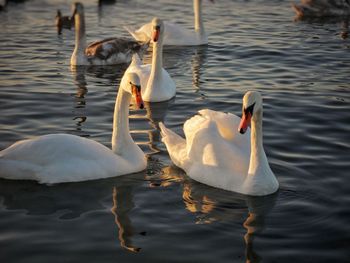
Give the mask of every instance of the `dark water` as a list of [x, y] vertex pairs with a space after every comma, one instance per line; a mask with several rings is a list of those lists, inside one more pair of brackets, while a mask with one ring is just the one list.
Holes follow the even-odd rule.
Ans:
[[[208, 47], [165, 50], [164, 65], [177, 84], [176, 100], [158, 105], [148, 105], [147, 111], [131, 111], [130, 125], [134, 139], [148, 155], [149, 167], [145, 172], [109, 179], [48, 186], [26, 181], [0, 180], [0, 262], [350, 262], [350, 181], [349, 177], [350, 147], [350, 77], [350, 39], [342, 39], [342, 20], [294, 22], [290, 2], [277, 0], [239, 1], [220, 0], [214, 4], [204, 1], [204, 17], [210, 43]], [[45, 134], [62, 132], [86, 136], [110, 147], [113, 108], [118, 85], [124, 69], [119, 67], [81, 69], [71, 72], [68, 62], [74, 45], [74, 31], [65, 31], [58, 37], [53, 25], [56, 9], [61, 8], [64, 14], [70, 13], [70, 1], [42, 1], [38, 0], [17, 4], [10, 3], [6, 13], [0, 13], [0, 149], [4, 149], [16, 141]], [[259, 90], [264, 96], [264, 144], [271, 166], [281, 185], [279, 192], [269, 197], [253, 198], [212, 188], [193, 181], [172, 164], [157, 132], [157, 123], [161, 120], [176, 131], [182, 134], [182, 123], [199, 109], [206, 108], [240, 114], [242, 95], [249, 89]], [[161, 1], [125, 0], [99, 8], [95, 1], [84, 1], [86, 13], [88, 41], [116, 35], [127, 35], [121, 26], [128, 24], [137, 25], [149, 20], [154, 16], [176, 20], [188, 27], [192, 26], [192, 1]], [[145, 62], [150, 62], [150, 54], [146, 54]]]

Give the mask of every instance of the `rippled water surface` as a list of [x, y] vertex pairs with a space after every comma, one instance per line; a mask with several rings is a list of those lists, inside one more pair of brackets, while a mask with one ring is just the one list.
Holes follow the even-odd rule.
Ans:
[[[131, 110], [130, 123], [133, 138], [148, 155], [148, 169], [142, 173], [101, 180], [47, 186], [27, 181], [0, 180], [0, 262], [350, 262], [350, 182], [349, 178], [350, 146], [350, 77], [350, 41], [341, 37], [345, 30], [341, 20], [294, 22], [289, 1], [269, 0], [236, 1], [219, 0], [214, 4], [203, 0], [203, 11], [210, 44], [204, 47], [164, 49], [164, 65], [177, 84], [177, 96], [173, 101], [147, 106], [147, 110]], [[74, 44], [74, 31], [65, 30], [59, 37], [53, 24], [56, 9], [60, 8], [65, 15], [70, 13], [70, 1], [53, 1], [35, 0], [17, 4], [10, 3], [6, 12], [0, 13], [0, 149], [4, 149], [16, 141], [45, 134], [62, 132], [88, 137], [110, 147], [113, 109], [119, 82], [125, 67], [87, 68], [71, 71], [69, 61]], [[259, 90], [264, 96], [264, 145], [270, 164], [280, 183], [280, 191], [272, 196], [253, 198], [212, 188], [193, 181], [171, 163], [157, 129], [157, 123], [161, 121], [182, 135], [182, 123], [199, 109], [206, 108], [240, 114], [242, 96], [249, 89]], [[192, 27], [192, 1], [147, 0], [123, 0], [110, 5], [98, 6], [97, 1], [84, 1], [86, 14], [88, 41], [110, 36], [127, 35], [122, 25], [138, 25], [156, 16], [177, 21], [187, 27]], [[148, 51], [144, 60], [149, 63], [151, 55]]]

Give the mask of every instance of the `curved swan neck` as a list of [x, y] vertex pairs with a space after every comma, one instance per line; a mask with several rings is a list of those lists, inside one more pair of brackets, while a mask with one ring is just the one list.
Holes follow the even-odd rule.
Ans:
[[116, 100], [114, 112], [113, 124], [112, 145], [112, 151], [118, 155], [122, 155], [128, 149], [126, 145], [130, 144], [134, 144], [132, 137], [130, 136], [129, 127], [129, 122], [128, 118], [129, 114], [129, 106], [131, 98], [131, 94], [125, 91], [122, 86], [120, 86]]
[[204, 24], [203, 26], [202, 15], [202, 6], [201, 1], [203, 0], [194, 0], [193, 4], [195, 20], [195, 31], [201, 35], [205, 35]]
[[81, 14], [77, 13], [74, 18], [75, 20], [75, 48], [74, 52], [76, 52], [80, 54], [84, 54], [86, 46], [85, 24], [84, 14]]

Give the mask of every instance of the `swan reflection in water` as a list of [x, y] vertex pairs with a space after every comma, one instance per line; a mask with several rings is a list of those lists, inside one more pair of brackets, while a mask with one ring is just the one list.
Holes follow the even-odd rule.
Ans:
[[[0, 212], [13, 211], [23, 214], [9, 227], [6, 221], [0, 223], [0, 228], [3, 232], [21, 229], [27, 229], [32, 223], [35, 218], [42, 216], [42, 223], [38, 226], [42, 232], [43, 227], [53, 229], [60, 229], [63, 223], [68, 230], [57, 234], [57, 239], [64, 238], [68, 231], [75, 232], [73, 239], [78, 242], [82, 239], [87, 239], [91, 238], [89, 234], [91, 230], [96, 228], [107, 233], [106, 238], [109, 238], [109, 232], [112, 239], [113, 240], [117, 240], [121, 248], [133, 252], [139, 252], [141, 248], [134, 246], [132, 240], [136, 235], [145, 236], [145, 232], [135, 232], [134, 228], [130, 219], [130, 213], [134, 209], [135, 205], [133, 201], [135, 188], [142, 184], [145, 173], [143, 172], [131, 175], [100, 180], [87, 181], [73, 184], [42, 185], [32, 181], [21, 181], [0, 179]], [[102, 211], [104, 216], [96, 220], [89, 218], [89, 214], [94, 211]], [[69, 228], [72, 223], [71, 219], [83, 227]], [[91, 219], [89, 225], [91, 229], [84, 228], [84, 223]], [[118, 234], [116, 239], [114, 234], [117, 227]], [[114, 222], [111, 218], [111, 214], [114, 215]], [[105, 210], [109, 207], [111, 212]], [[24, 221], [22, 217], [27, 218]]]
[[203, 73], [203, 68], [207, 61], [207, 57], [208, 47], [206, 46], [200, 46], [195, 49], [191, 59], [192, 80], [192, 84], [196, 91], [197, 92], [199, 92], [202, 81], [201, 82], [201, 77]]
[[[105, 67], [97, 66], [71, 66], [71, 70], [73, 82], [76, 87], [76, 90], [74, 94], [74, 105], [73, 114], [76, 115], [72, 118], [76, 121], [76, 131], [82, 132], [82, 125], [86, 122], [87, 118], [87, 114], [88, 106], [86, 102], [86, 96], [88, 92], [88, 84], [85, 78], [91, 76], [98, 83], [100, 83], [100, 79], [108, 81], [107, 85], [111, 85], [114, 87], [118, 87], [121, 78], [125, 69], [126, 65], [122, 65], [117, 68], [110, 66], [103, 66]], [[82, 134], [81, 136], [86, 136]]]
[[113, 190], [113, 207], [110, 209], [115, 218], [115, 222], [118, 228], [118, 238], [120, 242], [120, 246], [132, 252], [139, 252], [142, 248], [135, 247], [132, 243], [132, 238], [135, 233], [132, 223], [128, 215], [135, 206], [133, 200], [132, 187], [131, 186], [127, 187], [118, 187], [120, 188], [114, 187]]
[[161, 102], [153, 103], [147, 102], [143, 102], [146, 110], [146, 116], [145, 116], [148, 121], [147, 129], [140, 130], [137, 132], [147, 134], [149, 140], [145, 143], [149, 148], [150, 152], [147, 154], [155, 154], [161, 151], [159, 147], [161, 143], [161, 139], [159, 126], [159, 122], [164, 122], [169, 106], [173, 104], [176, 98], [170, 99], [172, 100]]
[[[248, 214], [242, 226], [247, 230], [244, 236], [246, 262], [253, 263], [261, 262], [262, 258], [254, 250], [254, 239], [256, 235], [262, 233], [265, 228], [265, 221], [268, 214], [273, 208], [277, 199], [278, 193], [266, 196], [256, 197], [230, 193], [231, 194], [228, 198], [227, 192], [222, 190], [216, 189], [196, 182], [185, 176], [183, 171], [174, 166], [169, 166], [162, 169], [163, 173], [157, 183], [157, 186], [166, 187], [178, 182], [183, 185], [182, 194], [185, 207], [187, 210], [196, 215], [196, 224], [210, 224], [219, 221], [221, 222], [241, 220], [242, 213], [246, 213], [246, 208], [248, 208]], [[154, 187], [153, 181], [150, 186]]]
[[86, 78], [85, 80], [86, 68], [84, 67], [76, 67], [71, 69], [71, 70], [73, 77], [73, 82], [76, 86], [77, 87], [76, 92], [74, 97], [75, 99], [74, 111], [73, 112], [75, 116], [73, 118], [76, 122], [76, 128], [77, 132], [82, 130], [82, 125], [86, 120], [87, 119], [85, 109], [86, 105], [86, 101], [85, 96], [88, 92]]

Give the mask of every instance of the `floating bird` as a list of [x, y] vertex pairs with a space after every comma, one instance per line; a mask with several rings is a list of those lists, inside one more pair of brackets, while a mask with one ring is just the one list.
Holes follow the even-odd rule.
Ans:
[[[192, 179], [211, 186], [244, 194], [258, 196], [267, 195], [277, 191], [279, 184], [269, 165], [263, 146], [262, 125], [262, 121], [263, 105], [260, 93], [251, 91], [246, 93], [243, 99], [243, 115], [241, 119], [238, 116], [228, 113], [219, 112], [206, 109], [199, 111], [199, 114], [186, 121], [184, 125], [184, 131], [186, 139], [181, 137], [160, 123], [162, 139], [165, 144], [173, 163], [184, 170]], [[251, 123], [252, 125], [251, 132], [248, 126]]]
[[161, 19], [155, 17], [152, 21], [152, 25], [151, 29], [153, 46], [152, 64], [142, 65], [142, 62], [138, 56], [139, 55], [135, 55], [132, 62], [126, 72], [134, 72], [140, 77], [141, 81], [142, 90], [142, 94], [144, 101], [151, 102], [158, 102], [165, 101], [169, 100], [175, 96], [176, 92], [176, 86], [174, 82], [166, 70], [162, 66], [162, 61], [164, 29], [164, 25]]
[[67, 16], [62, 16], [62, 14], [60, 10], [57, 10], [57, 13], [55, 19], [55, 23], [57, 28], [58, 34], [61, 34], [62, 30], [63, 29], [67, 29], [71, 30], [72, 27], [74, 27], [74, 16], [71, 17]]
[[335, 16], [350, 16], [350, 0], [301, 0], [301, 4], [297, 4], [293, 3], [292, 6], [296, 14], [296, 19], [313, 18], [319, 18]]
[[[194, 19], [195, 23], [194, 27], [194, 31], [184, 28], [180, 25], [166, 21], [164, 23], [165, 27], [164, 38], [164, 45], [192, 46], [193, 45], [203, 45], [208, 44], [208, 38], [204, 28], [204, 24], [202, 18], [202, 0], [193, 0], [194, 14]], [[142, 26], [136, 30], [130, 27], [124, 27], [136, 40], [141, 41], [146, 41], [151, 39], [151, 34], [152, 22], [146, 24]]]
[[42, 136], [32, 139], [22, 140], [17, 142], [0, 152], [0, 177], [8, 179], [23, 180], [35, 180], [41, 183], [54, 184], [52, 183], [72, 182], [90, 180], [111, 177], [138, 172], [146, 169], [146, 159], [144, 153], [135, 143], [130, 135], [128, 119], [130, 101], [132, 96], [136, 98], [136, 102], [139, 108], [143, 108], [143, 104], [141, 93], [140, 80], [136, 74], [130, 73], [123, 76], [116, 100], [114, 114], [112, 142], [112, 150], [97, 142], [86, 138], [67, 134], [51, 134]]
[[126, 38], [109, 38], [99, 41], [94, 42], [86, 46], [85, 26], [84, 11], [84, 6], [80, 3], [75, 3], [74, 6], [75, 34], [75, 48], [71, 57], [70, 63], [74, 66], [77, 65], [112, 65], [117, 64], [130, 63], [133, 54], [137, 53], [141, 56], [148, 47], [149, 43], [131, 40]]

